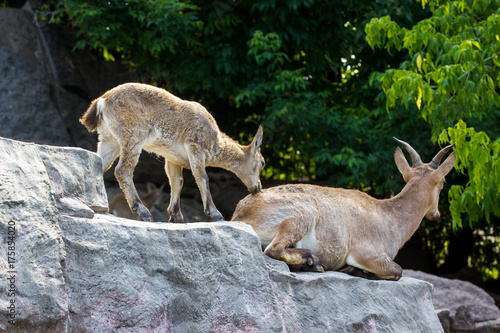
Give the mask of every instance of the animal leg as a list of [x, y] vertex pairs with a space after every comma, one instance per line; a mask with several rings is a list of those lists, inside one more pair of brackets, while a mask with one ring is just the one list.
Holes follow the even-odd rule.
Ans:
[[222, 221], [225, 219], [219, 211], [218, 211], [213, 202], [209, 187], [209, 179], [205, 169], [205, 154], [199, 146], [195, 144], [190, 144], [192, 145], [187, 146], [188, 155], [189, 157], [190, 167], [201, 194], [205, 214], [211, 217], [211, 221]]
[[348, 266], [340, 270], [348, 274], [374, 280], [392, 280], [396, 281], [400, 279], [402, 275], [402, 268], [390, 258], [387, 255], [383, 256], [375, 257], [368, 255], [363, 256], [363, 253], [353, 252], [348, 256], [347, 261]]
[[182, 167], [166, 160], [165, 169], [168, 177], [171, 188], [171, 192], [170, 203], [167, 211], [170, 217], [168, 222], [179, 223], [184, 223], [182, 212], [181, 214], [180, 200], [180, 196], [183, 185], [183, 180]]
[[307, 233], [312, 225], [312, 221], [306, 219], [286, 218], [280, 225], [277, 235], [264, 251], [265, 254], [275, 259], [283, 261], [289, 265], [292, 270], [304, 270], [309, 271], [324, 272], [324, 269], [319, 259], [308, 249], [295, 248], [294, 245], [302, 239]]
[[378, 276], [373, 273], [364, 270], [353, 266], [346, 265], [339, 271], [353, 276], [355, 276], [360, 277], [371, 280], [381, 280]]
[[140, 154], [142, 150], [142, 145], [137, 143], [122, 146], [119, 161], [115, 169], [115, 176], [127, 200], [128, 205], [134, 213], [137, 213], [142, 221], [152, 221], [152, 217], [148, 209], [142, 203], [133, 182], [133, 172], [138, 162]]
[[107, 171], [111, 167], [113, 163], [120, 153], [120, 147], [116, 139], [110, 135], [102, 137], [98, 144], [97, 153], [102, 159], [103, 163], [103, 173]]

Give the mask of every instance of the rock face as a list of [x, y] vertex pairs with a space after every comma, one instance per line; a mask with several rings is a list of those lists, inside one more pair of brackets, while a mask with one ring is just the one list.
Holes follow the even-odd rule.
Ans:
[[101, 172], [101, 159], [94, 154], [81, 149], [40, 146], [0, 138], [0, 219], [2, 240], [0, 244], [0, 278], [7, 283], [0, 284], [0, 331], [5, 332], [436, 332], [443, 331], [432, 305], [432, 285], [409, 277], [396, 282], [370, 281], [335, 272], [321, 274], [307, 273], [290, 273], [285, 264], [263, 255], [258, 237], [248, 225], [236, 222], [176, 224], [138, 222], [115, 217], [106, 213], [107, 203]]
[[403, 276], [410, 277], [426, 281], [432, 283], [434, 287], [434, 298], [433, 302], [445, 332], [469, 332], [500, 333], [500, 311], [496, 305], [494, 299], [483, 290], [470, 282], [458, 280], [453, 280], [436, 276], [422, 272], [410, 270], [404, 270]]
[[93, 53], [85, 51], [72, 51], [74, 44], [73, 38], [68, 28], [48, 24], [45, 22], [37, 23], [29, 2], [22, 9], [8, 8], [0, 8], [0, 136], [12, 138], [12, 139], [67, 146], [77, 146], [93, 150], [96, 145], [96, 137], [90, 134], [78, 123], [78, 119], [88, 107], [90, 101], [116, 85], [130, 81], [137, 81], [138, 77], [128, 72], [117, 63], [106, 63]]

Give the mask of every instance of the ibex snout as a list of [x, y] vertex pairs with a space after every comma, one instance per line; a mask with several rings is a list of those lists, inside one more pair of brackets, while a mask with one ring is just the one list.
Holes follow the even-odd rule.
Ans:
[[260, 181], [257, 184], [251, 187], [248, 187], [248, 189], [251, 194], [255, 194], [259, 192], [262, 188]]
[[435, 211], [433, 212], [429, 212], [425, 217], [430, 221], [435, 221], [439, 219], [440, 218], [440, 214], [439, 211]]

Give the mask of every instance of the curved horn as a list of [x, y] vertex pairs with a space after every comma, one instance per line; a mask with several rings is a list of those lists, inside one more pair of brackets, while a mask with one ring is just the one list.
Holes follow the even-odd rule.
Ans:
[[451, 145], [449, 145], [439, 151], [435, 156], [430, 163], [430, 165], [433, 169], [437, 169], [439, 166], [441, 160], [444, 156], [451, 148], [455, 146], [455, 143]]
[[419, 155], [409, 144], [405, 142], [394, 137], [392, 138], [404, 146], [410, 155], [412, 162], [412, 166], [415, 167], [419, 166], [419, 165], [423, 164]]

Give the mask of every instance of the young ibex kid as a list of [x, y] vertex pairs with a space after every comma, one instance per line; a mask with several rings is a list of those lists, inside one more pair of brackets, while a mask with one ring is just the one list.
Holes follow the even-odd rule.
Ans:
[[142, 149], [165, 158], [165, 168], [171, 187], [171, 196], [168, 211], [171, 222], [184, 222], [180, 207], [180, 195], [183, 184], [182, 168], [191, 169], [201, 194], [205, 213], [214, 221], [223, 220], [223, 216], [215, 207], [209, 189], [209, 180], [205, 170], [206, 166], [220, 167], [235, 173], [246, 186], [251, 193], [256, 193], [261, 189], [260, 174], [265, 163], [259, 148], [262, 142], [263, 131], [260, 126], [252, 142], [247, 146], [240, 145], [220, 131], [215, 120], [203, 106], [195, 102], [185, 101], [160, 88], [144, 84], [128, 83], [113, 88], [92, 102], [80, 121], [90, 132], [97, 130], [99, 138], [97, 153], [103, 158], [104, 171], [108, 170], [116, 158], [121, 156], [114, 172], [116, 177], [131, 209], [144, 221], [152, 221], [151, 214], [141, 201], [132, 180], [133, 171], [138, 162]]
[[249, 195], [239, 202], [232, 219], [250, 224], [260, 238], [265, 253], [272, 258], [284, 261], [292, 268], [312, 271], [339, 270], [350, 274], [372, 279], [398, 280], [402, 274], [402, 268], [393, 261], [398, 251], [417, 229], [424, 217], [430, 220], [439, 219], [438, 203], [445, 176], [452, 170], [455, 160], [454, 152], [440, 165], [441, 158], [453, 147], [448, 146], [441, 150], [429, 164], [424, 164], [415, 150], [408, 143], [395, 139], [407, 149], [411, 156], [413, 167], [409, 166], [400, 147], [395, 150], [395, 161], [397, 166], [407, 184], [400, 193], [391, 199], [379, 200], [359, 191], [308, 185], [284, 185], [263, 190], [255, 195]]

